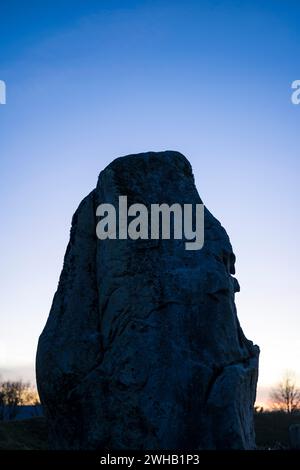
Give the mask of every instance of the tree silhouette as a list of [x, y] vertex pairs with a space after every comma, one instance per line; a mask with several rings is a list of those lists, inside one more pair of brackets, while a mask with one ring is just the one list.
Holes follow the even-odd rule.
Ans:
[[272, 401], [275, 408], [281, 410], [285, 411], [287, 413], [291, 413], [295, 412], [300, 409], [300, 388], [298, 388], [296, 383], [295, 374], [289, 371], [284, 375], [284, 376], [281, 382], [272, 391], [270, 395]]
[[10, 381], [0, 382], [0, 420], [4, 420], [4, 414], [7, 419], [13, 419], [16, 415], [18, 406], [31, 403], [32, 404], [38, 404], [37, 394], [33, 390], [29, 383], [25, 383], [21, 380], [17, 381]]

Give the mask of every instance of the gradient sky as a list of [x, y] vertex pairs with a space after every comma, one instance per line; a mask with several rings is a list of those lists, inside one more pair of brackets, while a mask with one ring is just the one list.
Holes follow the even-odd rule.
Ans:
[[300, 77], [299, 49], [300, 39], [300, 9], [298, 1], [194, 1], [190, 0], [102, 1], [32, 1], [2, 0], [0, 6], [0, 79], [6, 81], [8, 104], [0, 106], [0, 199], [1, 203], [0, 258], [1, 291], [0, 300], [0, 370], [33, 371], [37, 340], [47, 318], [57, 283], [69, 234], [71, 216], [82, 198], [95, 186], [99, 172], [115, 157], [149, 150], [173, 149], [183, 152], [192, 163], [198, 189], [203, 201], [228, 231], [237, 257], [236, 270], [242, 290], [237, 296], [238, 315], [246, 336], [261, 346], [260, 379], [261, 400], [266, 388], [278, 381], [287, 368], [300, 374], [299, 357], [300, 346], [299, 287], [300, 257], [298, 243], [300, 233], [299, 210], [299, 143], [300, 107], [291, 103], [291, 83]]

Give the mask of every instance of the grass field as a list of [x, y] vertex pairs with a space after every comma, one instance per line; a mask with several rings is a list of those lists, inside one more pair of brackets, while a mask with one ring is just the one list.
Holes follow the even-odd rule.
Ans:
[[47, 430], [46, 419], [38, 417], [20, 421], [12, 421], [0, 422], [0, 450], [43, 450], [47, 449]]
[[[47, 449], [47, 427], [45, 419], [40, 417], [19, 421], [0, 422], [0, 450], [8, 450], [12, 449], [21, 450], [43, 450]], [[288, 435], [288, 429], [291, 424], [300, 423], [300, 414], [296, 415], [290, 415], [283, 413], [276, 413], [259, 413], [255, 414], [256, 441], [258, 448], [288, 448], [289, 444]]]
[[258, 413], [254, 414], [256, 435], [256, 443], [258, 447], [275, 448], [279, 447], [288, 448], [289, 446], [289, 436], [288, 429], [291, 424], [300, 424], [300, 414], [289, 414], [282, 412], [266, 412], [264, 413]]

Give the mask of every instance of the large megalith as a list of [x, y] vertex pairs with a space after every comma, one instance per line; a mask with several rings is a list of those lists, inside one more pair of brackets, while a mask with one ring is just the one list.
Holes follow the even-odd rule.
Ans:
[[185, 240], [177, 239], [112, 239], [100, 240], [96, 235], [96, 208], [104, 202], [118, 207], [118, 197], [126, 194], [129, 204], [200, 204], [190, 164], [181, 153], [168, 151], [126, 156], [115, 160], [100, 173], [97, 186], [80, 204], [73, 217], [70, 237], [58, 286], [47, 322], [39, 340], [36, 365], [38, 390], [49, 423], [51, 448], [59, 449], [254, 449], [253, 405], [256, 393], [259, 348], [244, 336], [237, 317], [234, 296], [239, 289], [238, 281], [233, 277], [235, 257], [226, 231], [205, 207], [204, 247], [198, 251], [185, 250]]

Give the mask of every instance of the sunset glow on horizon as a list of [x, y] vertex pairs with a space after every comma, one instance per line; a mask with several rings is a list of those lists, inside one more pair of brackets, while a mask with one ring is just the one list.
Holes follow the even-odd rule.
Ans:
[[298, 55], [300, 7], [294, 2], [226, 2], [168, 1], [75, 1], [71, 12], [66, 0], [61, 0], [58, 15], [51, 1], [42, 2], [44, 11], [31, 0], [22, 6], [16, 16], [14, 0], [1, 6], [5, 20], [0, 33], [0, 79], [6, 83], [6, 104], [0, 106], [0, 151], [2, 219], [1, 229], [0, 376], [34, 380], [34, 363], [38, 338], [45, 324], [57, 285], [69, 236], [71, 218], [79, 203], [96, 185], [99, 172], [116, 157], [145, 151], [178, 150], [191, 161], [198, 191], [203, 202], [228, 231], [236, 258], [236, 276], [242, 288], [236, 296], [238, 316], [245, 335], [261, 348], [257, 404], [270, 409], [270, 389], [280, 381], [286, 369], [292, 369], [300, 380], [299, 353], [300, 348], [299, 289], [300, 254], [297, 244], [300, 237], [299, 206], [299, 136], [300, 106], [292, 103], [292, 82], [300, 78]]

